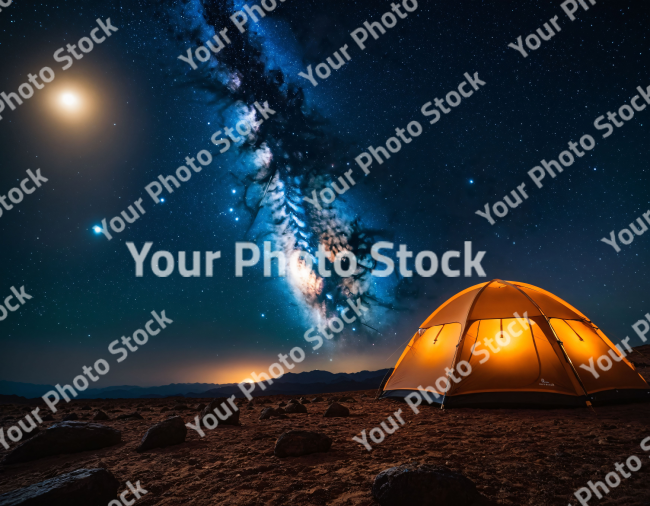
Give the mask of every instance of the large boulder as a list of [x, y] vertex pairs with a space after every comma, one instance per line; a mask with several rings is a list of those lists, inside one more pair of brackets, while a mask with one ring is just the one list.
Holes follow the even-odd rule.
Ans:
[[75, 453], [96, 450], [121, 443], [121, 431], [103, 425], [83, 422], [60, 422], [51, 426], [18, 446], [8, 454], [3, 461], [4, 465], [26, 462], [54, 455]]
[[323, 416], [326, 417], [345, 417], [349, 416], [350, 412], [348, 408], [335, 402], [330, 404]]
[[[202, 411], [200, 417], [202, 421], [206, 415], [211, 414], [217, 418], [219, 425], [240, 425], [239, 416], [240, 418], [240, 410], [233, 410], [233, 407], [228, 403], [226, 398], [217, 398], [210, 402], [210, 404]], [[215, 409], [224, 416], [229, 417], [225, 420], [221, 420], [216, 414]]]
[[308, 413], [307, 407], [302, 404], [295, 403], [289, 403], [284, 409], [285, 413], [293, 414], [296, 413]]
[[116, 499], [119, 486], [118, 480], [107, 470], [100, 468], [96, 469], [82, 469], [55, 477], [28, 487], [16, 490], [0, 495], [0, 505], [5, 506], [105, 506], [111, 501]]
[[137, 452], [141, 452], [156, 448], [167, 447], [185, 442], [187, 431], [185, 424], [182, 418], [178, 416], [174, 416], [152, 426], [145, 434], [136, 450]]
[[443, 466], [420, 465], [410, 464], [391, 468], [383, 471], [376, 476], [372, 488], [373, 497], [382, 506], [402, 506], [406, 504], [412, 504], [420, 506], [487, 506], [490, 502], [477, 491], [474, 483], [466, 477]]
[[316, 453], [329, 451], [333, 442], [327, 435], [317, 432], [292, 430], [282, 434], [278, 439], [275, 446], [274, 451], [275, 456], [282, 458], [287, 457], [294, 457]]
[[24, 433], [23, 434], [22, 440], [24, 441], [31, 438], [35, 436], [39, 433], [41, 432], [38, 426], [34, 428], [30, 432]]

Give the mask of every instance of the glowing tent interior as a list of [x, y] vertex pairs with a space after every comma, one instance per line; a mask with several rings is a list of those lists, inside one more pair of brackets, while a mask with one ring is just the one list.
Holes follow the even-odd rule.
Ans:
[[[391, 375], [380, 387], [380, 397], [405, 398], [420, 387], [429, 391], [428, 398], [447, 407], [473, 406], [580, 406], [605, 403], [650, 400], [650, 388], [626, 357], [627, 350], [620, 346], [622, 352], [581, 312], [550, 292], [528, 284], [510, 281], [495, 280], [468, 288], [452, 297], [431, 314], [414, 335], [399, 359]], [[580, 365], [589, 366], [591, 358], [598, 377]], [[447, 374], [458, 370], [465, 371], [464, 377], [457, 372], [453, 379]], [[602, 357], [601, 362], [607, 370], [600, 369], [597, 360]], [[472, 367], [469, 375], [463, 360]]]

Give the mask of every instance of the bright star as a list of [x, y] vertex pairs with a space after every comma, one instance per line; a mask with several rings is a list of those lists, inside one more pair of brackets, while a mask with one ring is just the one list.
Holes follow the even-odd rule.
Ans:
[[102, 229], [98, 226], [94, 226], [93, 229], [96, 234], [102, 233], [101, 232]]
[[159, 200], [163, 203], [166, 201], [164, 200], [166, 199], [162, 198]]
[[232, 193], [235, 194], [236, 192], [235, 188], [234, 190], [233, 188]]
[[473, 179], [471, 179], [469, 180], [470, 184], [473, 184], [474, 183]]

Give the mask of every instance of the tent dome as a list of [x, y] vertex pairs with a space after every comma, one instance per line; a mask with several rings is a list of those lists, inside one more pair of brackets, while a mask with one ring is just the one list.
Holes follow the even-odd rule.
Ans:
[[598, 403], [650, 400], [650, 388], [626, 357], [629, 352], [623, 345], [615, 346], [592, 321], [574, 307], [547, 291], [528, 284], [510, 281], [494, 280], [468, 288], [448, 300], [429, 316], [412, 338], [397, 362], [391, 375], [380, 388], [380, 397], [404, 398], [413, 392], [424, 391], [423, 397], [448, 407], [461, 406], [582, 406]]

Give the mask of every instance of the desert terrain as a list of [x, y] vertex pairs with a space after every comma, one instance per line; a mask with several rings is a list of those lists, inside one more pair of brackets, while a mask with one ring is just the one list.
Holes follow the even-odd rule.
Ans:
[[[96, 400], [71, 402], [56, 414], [55, 420], [41, 425], [42, 429], [74, 413], [82, 421], [91, 421], [96, 410], [102, 410], [112, 419], [96, 422], [122, 431], [122, 443], [96, 451], [47, 457], [33, 462], [0, 466], [0, 494], [83, 468], [107, 468], [120, 482], [120, 491], [139, 480], [147, 493], [135, 505], [301, 505], [376, 506], [370, 489], [376, 475], [387, 468], [408, 463], [443, 465], [469, 478], [481, 493], [496, 505], [557, 505], [578, 504], [572, 493], [590, 481], [603, 481], [616, 464], [636, 454], [644, 466], [601, 500], [594, 498], [589, 504], [650, 506], [650, 455], [640, 448], [640, 442], [650, 436], [650, 403], [578, 409], [466, 409], [445, 410], [424, 406], [417, 416], [402, 402], [375, 399], [375, 390], [322, 395], [323, 401], [304, 404], [308, 411], [259, 421], [262, 410], [290, 401], [290, 396], [257, 397], [252, 404], [239, 399], [241, 426], [219, 426], [202, 437], [191, 428], [184, 443], [139, 453], [134, 451], [149, 427], [176, 414], [189, 423], [211, 399]], [[330, 451], [298, 457], [277, 458], [274, 454], [275, 441], [287, 430], [321, 431], [333, 440]], [[351, 439], [364, 429], [371, 430], [401, 407], [405, 424], [370, 451]], [[34, 407], [21, 405], [0, 405], [0, 418], [5, 429]], [[329, 400], [347, 398], [340, 402], [351, 410], [349, 417], [323, 418]], [[632, 359], [646, 379], [650, 379], [650, 346], [644, 346]], [[117, 416], [138, 412], [143, 420], [115, 420]], [[0, 451], [0, 460], [9, 452]]]

